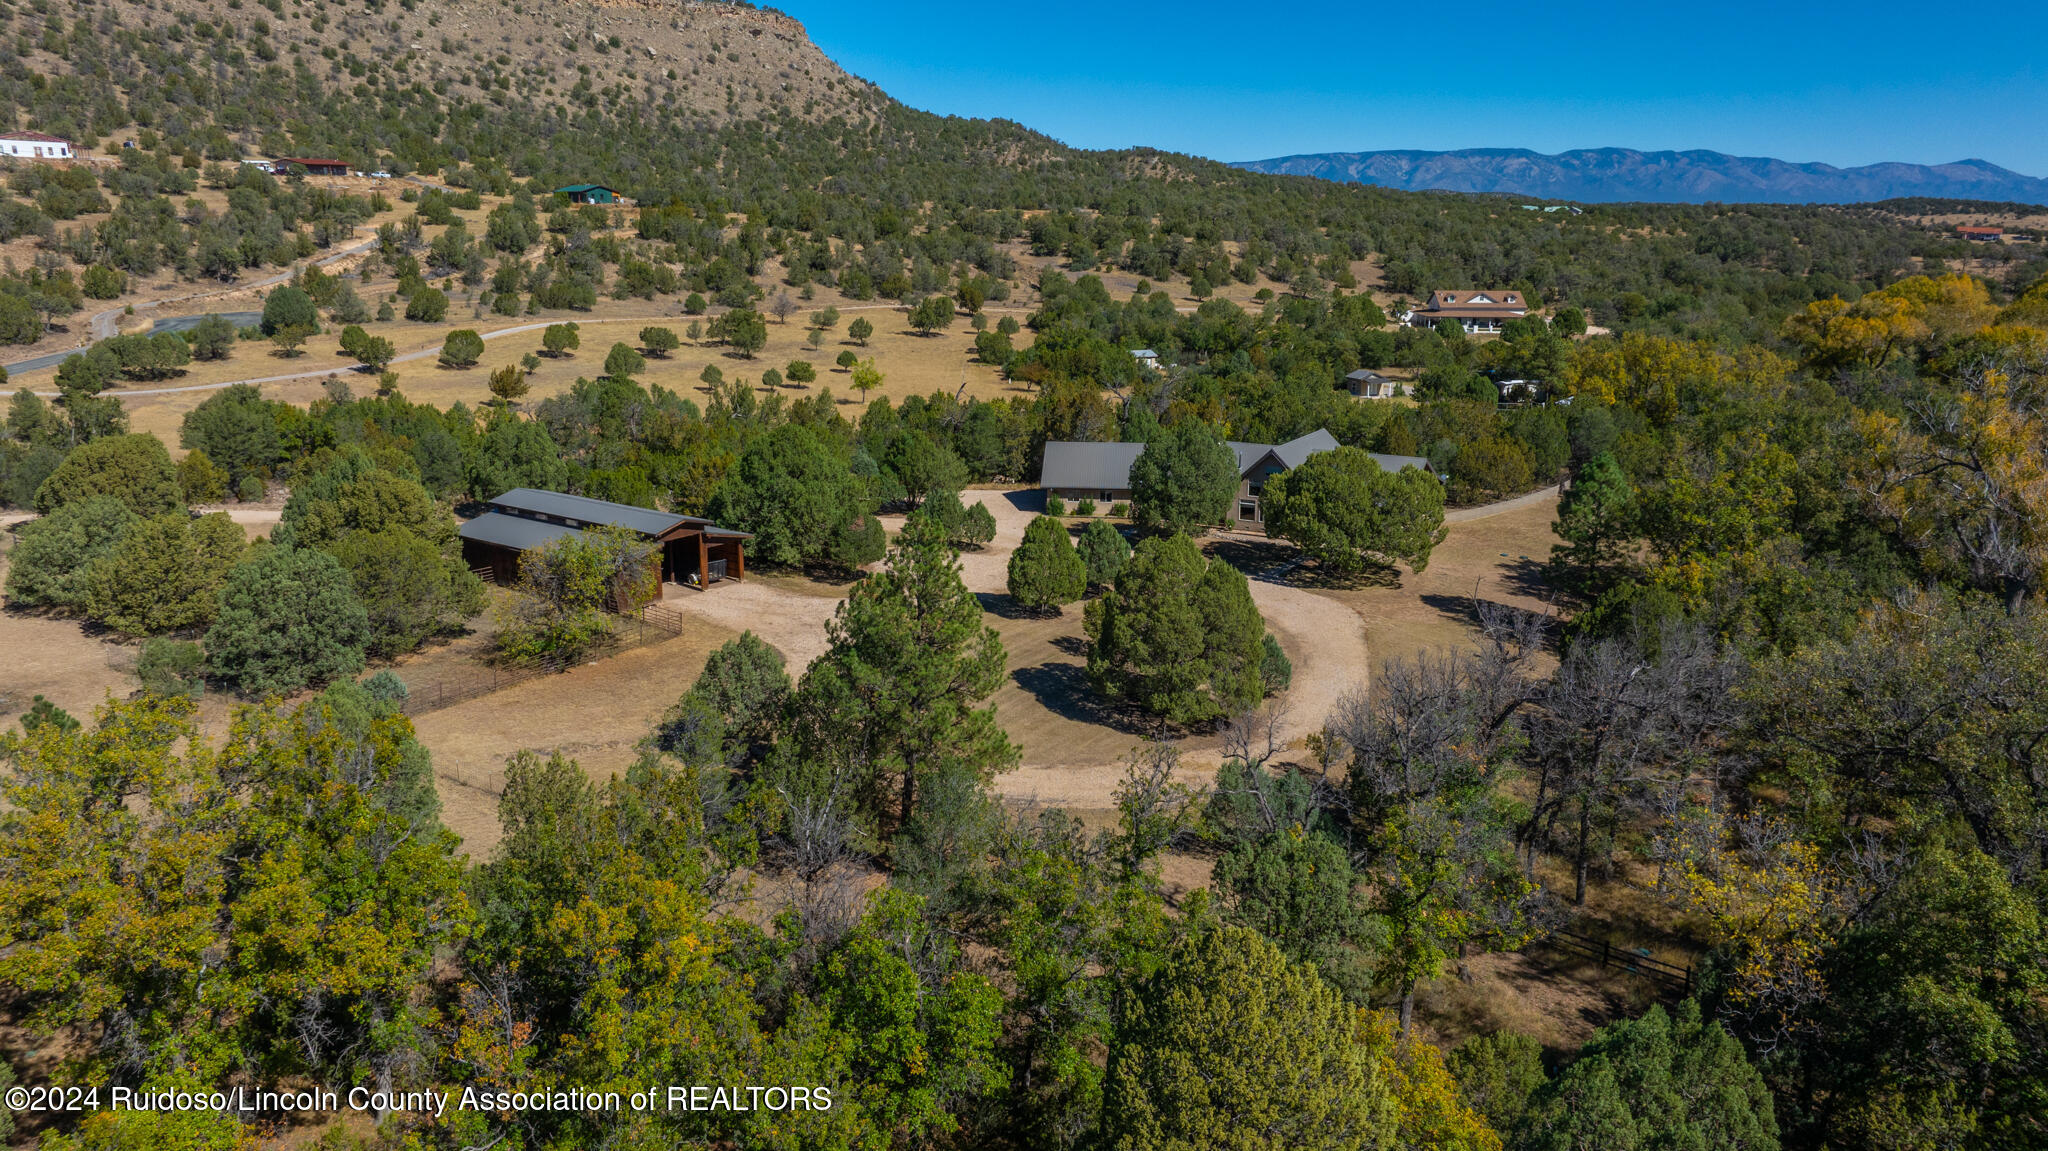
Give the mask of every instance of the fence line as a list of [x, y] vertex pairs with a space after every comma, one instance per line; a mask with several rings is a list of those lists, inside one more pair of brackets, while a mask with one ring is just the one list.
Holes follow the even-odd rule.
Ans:
[[415, 716], [457, 705], [538, 678], [611, 657], [682, 634], [688, 617], [672, 608], [663, 608], [657, 603], [648, 605], [635, 614], [619, 616], [611, 639], [585, 655], [572, 660], [550, 658], [515, 664], [498, 663], [474, 665], [468, 673], [425, 682], [407, 684], [408, 695], [400, 706], [405, 715]]
[[1695, 975], [1690, 963], [1682, 966], [1654, 959], [1645, 950], [1615, 946], [1608, 941], [1565, 930], [1555, 930], [1546, 937], [1547, 941], [1570, 953], [1595, 960], [1602, 969], [1614, 967], [1646, 977], [1683, 997], [1693, 991]]

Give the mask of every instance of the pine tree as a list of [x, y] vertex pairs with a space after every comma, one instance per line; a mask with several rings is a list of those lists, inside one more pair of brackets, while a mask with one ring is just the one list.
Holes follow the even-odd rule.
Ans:
[[996, 630], [985, 625], [979, 601], [966, 588], [940, 525], [923, 516], [912, 516], [891, 549], [884, 570], [862, 581], [839, 609], [829, 628], [830, 646], [805, 675], [797, 693], [799, 759], [807, 772], [832, 771], [838, 765], [855, 774], [854, 795], [874, 823], [901, 826], [917, 812], [921, 797], [944, 790], [941, 779], [966, 780], [980, 786], [1015, 766], [1019, 755], [984, 702], [1002, 682], [1006, 655]]
[[1132, 521], [1141, 531], [1158, 534], [1193, 533], [1224, 520], [1241, 483], [1234, 452], [1205, 425], [1196, 419], [1185, 419], [1149, 443], [1131, 467]]
[[1252, 707], [1264, 694], [1261, 678], [1263, 624], [1243, 575], [1221, 560], [1206, 560], [1185, 535], [1149, 538], [1138, 547], [1109, 595], [1088, 605], [1089, 673], [1100, 691], [1128, 701], [1175, 724], [1191, 724], [1213, 720]]
[[1431, 551], [1447, 536], [1443, 521], [1444, 488], [1435, 477], [1415, 467], [1388, 474], [1365, 452], [1348, 446], [1313, 456], [1294, 469], [1273, 478], [1266, 486], [1263, 507], [1267, 533], [1299, 545], [1309, 557], [1339, 572], [1355, 572], [1369, 565], [1386, 567], [1403, 560], [1419, 572], [1426, 567]]
[[219, 613], [204, 641], [211, 672], [250, 696], [283, 693], [359, 672], [363, 663], [363, 649], [369, 637], [366, 613], [354, 595], [347, 572], [329, 555], [306, 548], [273, 546], [232, 571], [221, 594]]
[[1088, 583], [1091, 587], [1104, 588], [1113, 584], [1132, 554], [1131, 546], [1120, 531], [1106, 520], [1093, 519], [1084, 527], [1076, 547], [1086, 566]]
[[1584, 462], [1561, 497], [1554, 532], [1565, 542], [1552, 548], [1551, 565], [1558, 578], [1586, 597], [1596, 597], [1612, 586], [1626, 568], [1634, 536], [1634, 488], [1613, 455], [1603, 451]]
[[1087, 565], [1073, 546], [1062, 521], [1054, 517], [1040, 515], [1032, 520], [1009, 561], [1007, 590], [1012, 599], [1022, 607], [1042, 612], [1080, 599], [1085, 592], [1088, 579]]

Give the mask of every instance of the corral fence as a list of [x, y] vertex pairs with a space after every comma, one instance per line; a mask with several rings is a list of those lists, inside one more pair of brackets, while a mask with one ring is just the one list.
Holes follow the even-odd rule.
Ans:
[[1602, 969], [1617, 968], [1643, 977], [1658, 985], [1660, 989], [1682, 998], [1694, 991], [1695, 973], [1690, 964], [1679, 965], [1655, 959], [1647, 949], [1618, 946], [1605, 939], [1596, 938], [1565, 930], [1555, 930], [1545, 937], [1544, 942], [1566, 953], [1596, 962]]
[[650, 644], [662, 642], [681, 634], [688, 618], [679, 611], [655, 601], [634, 614], [615, 616], [612, 636], [592, 650], [572, 659], [555, 658], [517, 662], [474, 663], [437, 673], [431, 678], [407, 682], [407, 696], [400, 708], [406, 715], [413, 716], [450, 707], [532, 680], [596, 662]]

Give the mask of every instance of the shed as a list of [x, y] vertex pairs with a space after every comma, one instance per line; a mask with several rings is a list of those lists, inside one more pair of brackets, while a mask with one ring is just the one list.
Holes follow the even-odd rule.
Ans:
[[555, 194], [566, 196], [572, 203], [583, 204], [610, 204], [618, 202], [620, 195], [614, 189], [598, 184], [574, 184], [555, 189]]
[[719, 527], [708, 520], [562, 493], [519, 487], [492, 499], [488, 511], [460, 526], [465, 563], [503, 586], [517, 582], [520, 553], [592, 527], [624, 528], [656, 544], [661, 584], [671, 583], [704, 589], [721, 580], [744, 578], [744, 543], [752, 534]]
[[1398, 382], [1373, 370], [1361, 368], [1346, 374], [1341, 385], [1354, 395], [1363, 398], [1393, 398], [1400, 396], [1400, 386]]

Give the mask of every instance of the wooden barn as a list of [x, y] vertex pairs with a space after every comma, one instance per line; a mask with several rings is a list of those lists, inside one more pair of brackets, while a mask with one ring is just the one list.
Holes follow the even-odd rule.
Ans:
[[461, 525], [464, 560], [471, 568], [504, 586], [517, 582], [520, 554], [564, 536], [596, 526], [627, 529], [657, 544], [660, 583], [703, 589], [723, 580], [740, 580], [745, 576], [744, 544], [751, 534], [720, 528], [708, 520], [567, 494], [521, 488], [506, 492], [491, 501], [489, 511]]

